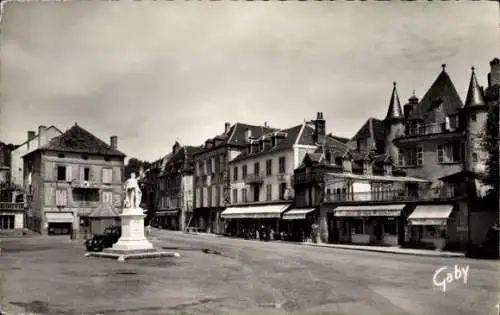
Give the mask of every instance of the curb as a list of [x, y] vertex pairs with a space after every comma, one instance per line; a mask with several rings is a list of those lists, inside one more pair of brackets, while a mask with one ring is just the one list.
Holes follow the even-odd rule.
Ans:
[[465, 254], [442, 253], [438, 254], [417, 253], [415, 252], [408, 252], [390, 251], [373, 248], [374, 249], [368, 248], [362, 248], [340, 247], [332, 246], [317, 244], [301, 243], [302, 245], [315, 247], [319, 247], [337, 249], [348, 250], [363, 251], [383, 253], [414, 256], [430, 257], [434, 257], [457, 258], [466, 258]]

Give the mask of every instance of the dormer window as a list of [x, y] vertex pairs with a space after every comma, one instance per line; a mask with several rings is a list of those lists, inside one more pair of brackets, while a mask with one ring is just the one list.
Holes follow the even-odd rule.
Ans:
[[342, 158], [340, 157], [336, 157], [335, 160], [335, 164], [341, 166], [343, 163]]

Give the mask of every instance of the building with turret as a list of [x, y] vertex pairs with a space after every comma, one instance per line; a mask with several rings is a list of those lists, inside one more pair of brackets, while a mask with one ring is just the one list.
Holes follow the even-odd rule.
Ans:
[[[490, 64], [491, 68], [486, 92], [479, 84], [473, 67], [464, 103], [460, 97], [443, 63], [440, 73], [420, 101], [414, 92], [405, 105], [401, 106], [396, 83], [394, 83], [385, 120], [370, 118], [347, 144], [346, 148], [339, 147], [319, 154], [307, 154], [295, 172], [294, 188], [296, 206], [320, 209], [317, 223], [320, 227], [320, 239], [324, 242], [342, 242], [362, 244], [386, 244], [447, 249], [464, 248], [471, 243], [481, 243], [484, 239], [488, 228], [496, 222], [497, 212], [485, 211], [479, 202], [486, 190], [480, 179], [485, 170], [485, 164], [488, 157], [481, 144], [482, 133], [485, 127], [489, 107], [498, 104], [498, 89], [500, 78], [499, 59], [494, 59]], [[313, 190], [315, 198], [302, 198]]]

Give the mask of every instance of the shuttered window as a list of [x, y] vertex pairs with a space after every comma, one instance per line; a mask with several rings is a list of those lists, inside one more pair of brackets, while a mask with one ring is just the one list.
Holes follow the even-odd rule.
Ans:
[[67, 191], [65, 190], [56, 190], [56, 206], [67, 206]]
[[102, 173], [102, 182], [105, 184], [111, 184], [112, 182], [112, 169], [108, 168], [103, 168]]

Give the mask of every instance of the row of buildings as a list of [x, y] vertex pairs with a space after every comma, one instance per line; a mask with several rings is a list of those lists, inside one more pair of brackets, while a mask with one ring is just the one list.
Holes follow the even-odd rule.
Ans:
[[[500, 62], [497, 58], [491, 61], [487, 89], [480, 88], [473, 69], [466, 98], [462, 102], [444, 66], [421, 100], [414, 93], [402, 107], [395, 83], [384, 120], [369, 118], [352, 138], [342, 138], [328, 133], [323, 113], [317, 113], [315, 119], [287, 128], [274, 128], [265, 124], [261, 126], [242, 123], [226, 123], [219, 134], [209, 138], [200, 146], [188, 146], [175, 142], [168, 154], [153, 163], [140, 178], [143, 191], [143, 206], [152, 220], [164, 228], [197, 231], [247, 237], [256, 230], [272, 237], [293, 240], [313, 239], [323, 242], [462, 248], [471, 242], [478, 243], [483, 240], [488, 228], [498, 221], [498, 204], [485, 204], [480, 202], [487, 188], [480, 181], [488, 155], [482, 148], [480, 141], [489, 108], [498, 105], [500, 81]], [[19, 145], [1, 145], [0, 150], [0, 229], [9, 230], [28, 228], [44, 234], [69, 234], [80, 237], [117, 223], [123, 197], [124, 154], [118, 150], [118, 138], [112, 135], [108, 144], [76, 124], [64, 132], [55, 127], [40, 126], [38, 132], [28, 131], [26, 142]]]
[[395, 82], [384, 120], [369, 118], [352, 138], [347, 139], [328, 134], [323, 113], [317, 113], [315, 119], [285, 129], [239, 123], [226, 123], [221, 133], [207, 139], [202, 146], [184, 146], [176, 142], [169, 153], [151, 165], [142, 181], [149, 193], [147, 207], [157, 223], [164, 228], [201, 231], [247, 237], [251, 231], [264, 229], [275, 238], [298, 240], [314, 237], [323, 242], [331, 242], [462, 248], [471, 242], [478, 243], [483, 240], [488, 229], [498, 221], [498, 205], [480, 203], [487, 189], [480, 180], [488, 155], [480, 145], [489, 107], [498, 105], [500, 78], [499, 58], [491, 61], [487, 89], [480, 87], [473, 68], [466, 99], [461, 99], [444, 65], [433, 83], [420, 100], [414, 93], [402, 107]]

